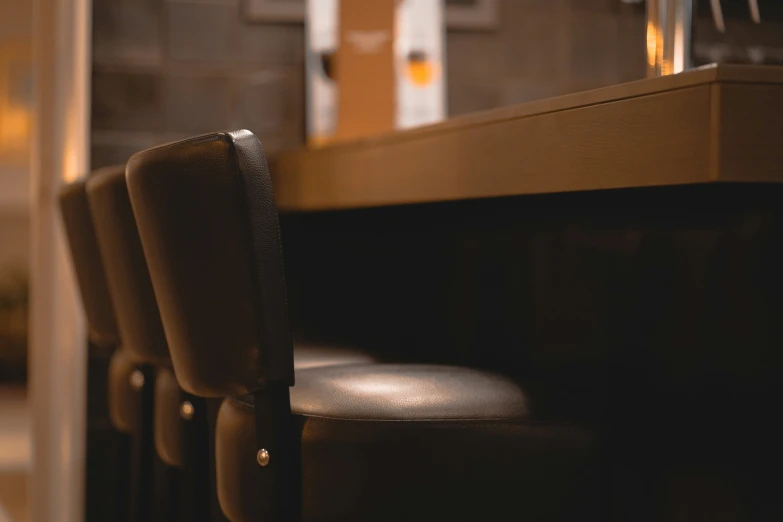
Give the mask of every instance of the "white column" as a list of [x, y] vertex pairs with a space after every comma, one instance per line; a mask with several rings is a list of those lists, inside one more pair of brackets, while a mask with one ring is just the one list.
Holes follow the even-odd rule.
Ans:
[[84, 518], [84, 476], [86, 420], [86, 373], [87, 351], [85, 327], [60, 220], [57, 197], [61, 184], [86, 172], [89, 167], [89, 104], [91, 12], [91, 0], [33, 0], [34, 14], [33, 47], [35, 103], [31, 172], [31, 233], [29, 365], [30, 370], [29, 389], [32, 424], [32, 463], [28, 491], [29, 518], [30, 522], [82, 522]]

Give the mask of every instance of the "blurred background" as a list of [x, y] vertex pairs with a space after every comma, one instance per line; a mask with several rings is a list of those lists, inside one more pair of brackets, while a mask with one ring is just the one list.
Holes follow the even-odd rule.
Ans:
[[[270, 153], [306, 143], [305, 33], [303, 0], [94, 0], [92, 10], [91, 169], [123, 162], [134, 152], [164, 142], [216, 129], [249, 128], [259, 136]], [[448, 117], [641, 79], [646, 75], [646, 8], [644, 0], [446, 0], [445, 72]], [[28, 213], [31, 127], [34, 118], [33, 91], [32, 35], [34, 2], [30, 0], [0, 0], [0, 506], [0, 520], [25, 520], [25, 475], [29, 467], [29, 413], [26, 407], [28, 267], [30, 217]], [[710, 1], [694, 2], [692, 63], [696, 66], [712, 62], [783, 63], [783, 1], [761, 0], [762, 24], [752, 21], [746, 0], [723, 0], [720, 24]]]
[[26, 476], [29, 464], [29, 420], [26, 408], [27, 326], [28, 252], [29, 248], [28, 179], [32, 114], [32, 69], [31, 64], [32, 2], [4, 0], [0, 4], [0, 521], [25, 519]]
[[[247, 127], [257, 133], [269, 151], [301, 145], [305, 137], [305, 25], [291, 21], [295, 14], [264, 9], [264, 4], [302, 4], [301, 0], [272, 0], [244, 3], [237, 0], [97, 0], [94, 4], [92, 134], [92, 163], [94, 168], [123, 161], [133, 152], [157, 143], [219, 128]], [[479, 16], [472, 27], [469, 18], [446, 32], [446, 77], [450, 116], [638, 79], [645, 75], [644, 33], [645, 19], [644, 3], [627, 4], [619, 0], [504, 0], [491, 3], [489, 19]], [[449, 0], [446, 6], [469, 7], [486, 2]]]

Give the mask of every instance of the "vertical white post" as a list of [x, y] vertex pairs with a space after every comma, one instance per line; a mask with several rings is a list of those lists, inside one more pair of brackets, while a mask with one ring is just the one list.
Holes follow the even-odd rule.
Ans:
[[89, 114], [91, 58], [91, 0], [34, 0], [33, 37], [35, 108], [31, 169], [31, 233], [29, 365], [30, 370], [29, 391], [32, 419], [32, 464], [28, 490], [29, 520], [33, 522], [82, 522], [84, 518], [84, 481], [86, 418], [86, 373], [87, 351], [85, 328], [60, 221], [57, 198], [61, 184], [86, 172], [89, 167]]

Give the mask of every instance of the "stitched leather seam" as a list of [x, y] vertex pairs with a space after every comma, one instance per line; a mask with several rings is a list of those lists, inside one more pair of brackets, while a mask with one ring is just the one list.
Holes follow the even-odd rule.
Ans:
[[181, 140], [171, 142], [155, 146], [136, 153], [132, 157], [136, 157], [140, 158], [145, 156], [152, 152], [176, 145], [188, 144], [203, 141], [208, 141], [216, 137], [220, 137], [224, 139], [228, 138], [226, 131], [220, 131], [193, 137]]
[[240, 191], [239, 206], [243, 229], [243, 237], [253, 256], [250, 266], [250, 278], [252, 282], [251, 296], [254, 312], [258, 342], [257, 353], [257, 373], [259, 369], [264, 374], [262, 386], [264, 387], [268, 384], [266, 374], [269, 368], [267, 351], [263, 347], [264, 336], [263, 331], [263, 320], [264, 314], [262, 301], [259, 297], [261, 283], [259, 279], [258, 268], [255, 262], [255, 252], [250, 211], [247, 196], [245, 180], [239, 164], [238, 154], [233, 138], [227, 133], [221, 133], [221, 137], [226, 141], [230, 150], [231, 166], [236, 176]]
[[[287, 313], [287, 295], [285, 281], [282, 247], [276, 206], [263, 147], [254, 135], [236, 137], [230, 133], [225, 133], [225, 137], [229, 144], [233, 165], [238, 173], [238, 182], [242, 195], [240, 205], [243, 223], [245, 228], [245, 237], [252, 255], [251, 274], [254, 287], [252, 296], [257, 319], [257, 327], [259, 338], [259, 368], [263, 376], [263, 385], [268, 386], [271, 380], [278, 380], [282, 369], [277, 367], [280, 363], [280, 353], [273, 353], [277, 350], [291, 350], [290, 341], [291, 336]], [[262, 195], [271, 197], [271, 201], [262, 201], [261, 204], [272, 204], [273, 222], [269, 223], [270, 230], [261, 229], [274, 236], [274, 243], [278, 250], [276, 255], [279, 265], [279, 273], [265, 273], [270, 267], [263, 262], [265, 252], [258, 252], [258, 234], [256, 217], [249, 198], [253, 195], [248, 192], [248, 180], [251, 175], [242, 165], [247, 163], [247, 156], [237, 147], [236, 138], [248, 138], [253, 140], [260, 150], [261, 160], [259, 175], [267, 179], [258, 180], [259, 188], [263, 190], [268, 181], [268, 195], [265, 190]], [[271, 290], [273, 300], [278, 297], [282, 298], [281, 317], [276, 317], [275, 310], [266, 310], [266, 296], [264, 282], [271, 279], [272, 285], [279, 284], [282, 295], [277, 296], [274, 286]], [[289, 361], [291, 368], [286, 368], [284, 373], [288, 374], [289, 380], [293, 381], [293, 361]], [[275, 318], [286, 324], [276, 324]], [[288, 347], [278, 345], [289, 342]], [[294, 382], [285, 382], [288, 386]], [[272, 267], [274, 272], [278, 267]]]

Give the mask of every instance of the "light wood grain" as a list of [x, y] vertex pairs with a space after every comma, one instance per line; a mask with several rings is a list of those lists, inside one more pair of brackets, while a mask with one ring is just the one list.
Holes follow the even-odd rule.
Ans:
[[719, 105], [720, 109], [720, 120], [715, 125], [719, 138], [716, 154], [720, 160], [717, 181], [783, 182], [783, 84], [721, 84]]
[[[419, 129], [395, 133], [322, 148], [281, 154], [273, 163], [278, 204], [282, 211], [303, 211], [363, 207], [513, 195], [728, 181], [783, 181], [779, 157], [783, 145], [779, 130], [774, 129], [783, 87], [783, 68], [722, 66], [702, 69], [679, 75], [636, 82], [482, 113]], [[755, 168], [742, 168], [752, 161]]]

